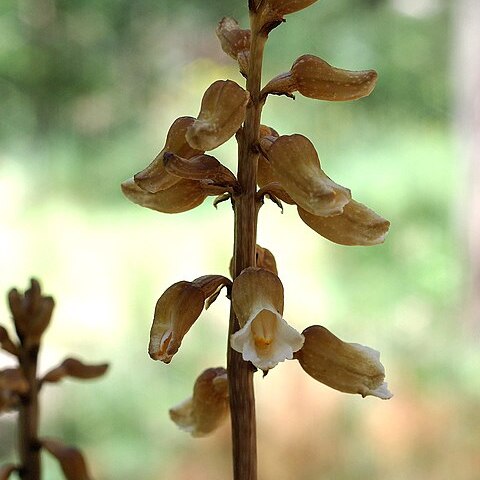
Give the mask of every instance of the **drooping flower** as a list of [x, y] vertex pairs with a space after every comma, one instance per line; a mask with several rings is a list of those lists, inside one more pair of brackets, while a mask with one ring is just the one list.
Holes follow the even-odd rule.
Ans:
[[220, 42], [223, 51], [232, 58], [238, 61], [240, 71], [243, 75], [247, 75], [248, 69], [249, 56], [251, 33], [249, 29], [241, 29], [237, 21], [230, 17], [224, 17], [217, 26], [216, 30], [216, 34]]
[[194, 385], [193, 396], [169, 410], [170, 417], [177, 425], [181, 429], [189, 433], [194, 437], [203, 437], [210, 434], [220, 426], [226, 419], [229, 411], [227, 371], [222, 367], [206, 369], [197, 379]]
[[225, 142], [237, 132], [245, 119], [246, 111], [246, 107], [250, 97], [249, 92], [245, 90], [236, 83], [230, 80], [218, 80], [211, 85], [206, 91], [202, 99], [200, 112], [197, 118], [191, 126], [187, 129], [186, 138], [191, 147], [204, 151], [212, 150]]
[[342, 392], [362, 395], [364, 397], [370, 395], [383, 399], [390, 399], [392, 395], [384, 381], [385, 377], [385, 370], [380, 361], [380, 356], [379, 352], [368, 347], [355, 343], [345, 343], [324, 327], [317, 325], [313, 325], [302, 331], [305, 338], [304, 346], [295, 355], [305, 372], [320, 382]]
[[75, 358], [69, 357], [64, 360], [61, 364], [47, 372], [42, 378], [41, 382], [56, 383], [67, 377], [86, 380], [95, 379], [105, 374], [109, 366], [108, 364], [87, 364]]
[[360, 245], [364, 246], [375, 245], [383, 243], [390, 227], [390, 222], [377, 214], [366, 206], [352, 199], [344, 208], [342, 214], [333, 216], [315, 216], [298, 206], [298, 213], [301, 219], [311, 228], [325, 238], [335, 243], [345, 245]]
[[288, 136], [284, 135], [277, 137], [263, 137], [260, 141], [262, 153], [267, 159], [275, 177], [295, 203], [312, 214], [325, 216], [341, 214], [344, 206], [351, 200], [350, 191], [334, 182], [325, 174], [321, 168], [318, 155], [312, 143], [305, 136], [298, 134]]
[[199, 181], [181, 179], [173, 185], [165, 190], [161, 190], [156, 193], [151, 193], [139, 187], [134, 178], [130, 178], [121, 184], [122, 192], [128, 199], [134, 203], [144, 207], [164, 213], [174, 214], [184, 212], [192, 209], [202, 204], [205, 199], [209, 194], [204, 184]]
[[231, 336], [230, 344], [233, 349], [242, 354], [243, 359], [250, 362], [261, 370], [267, 371], [286, 359], [292, 359], [294, 352], [300, 349], [304, 341], [303, 336], [292, 327], [282, 318], [283, 310], [283, 286], [279, 278], [273, 273], [264, 269], [250, 267], [244, 270], [234, 281], [232, 288], [232, 305], [239, 324], [240, 329]]
[[294, 62], [290, 71], [279, 75], [271, 80], [262, 91], [263, 95], [271, 94], [292, 96], [297, 90], [303, 96], [314, 99], [330, 101], [347, 101], [359, 99], [369, 95], [376, 85], [377, 74], [374, 70], [352, 71], [335, 68], [319, 57], [312, 55], [303, 55]]
[[263, 26], [262, 30], [267, 34], [271, 29], [276, 27], [284, 21], [284, 16], [304, 9], [316, 2], [318, 0], [249, 0], [250, 8], [257, 12], [262, 20]]
[[[288, 142], [286, 146], [280, 143], [284, 151], [279, 154], [271, 149], [281, 137], [264, 128], [260, 133], [261, 137], [260, 143], [265, 149], [264, 155], [260, 155], [258, 162], [257, 180], [262, 191], [267, 191], [274, 194], [279, 199], [289, 204], [297, 204], [298, 213], [303, 222], [325, 238], [337, 244], [369, 246], [383, 243], [391, 223], [364, 205], [350, 198], [342, 207], [341, 212], [326, 214], [315, 214], [312, 207], [314, 194], [308, 192], [315, 192], [315, 184], [312, 179], [303, 182], [301, 174], [292, 167], [293, 172], [285, 167], [290, 164], [296, 164], [301, 165], [305, 158], [310, 158], [312, 173], [317, 172], [318, 183], [323, 181], [326, 189], [330, 185], [333, 189], [335, 185], [322, 171], [318, 176], [319, 160], [313, 146], [306, 138], [300, 135], [282, 136], [286, 138], [291, 138], [293, 143], [298, 144], [293, 149]], [[340, 189], [340, 204], [345, 201]], [[303, 174], [307, 176], [308, 170]], [[319, 203], [320, 198], [314, 202]], [[328, 195], [323, 199], [329, 199]], [[309, 209], [304, 207], [310, 205]]]
[[156, 193], [162, 190], [166, 190], [181, 180], [180, 178], [168, 173], [164, 167], [164, 153], [169, 152], [187, 159], [197, 156], [204, 153], [204, 151], [192, 148], [187, 141], [185, 137], [187, 130], [194, 123], [195, 118], [187, 116], [176, 118], [169, 130], [164, 147], [151, 163], [143, 170], [138, 173], [134, 177], [134, 182], [142, 189], [150, 193]]
[[220, 275], [207, 275], [190, 282], [184, 281], [178, 282], [169, 287], [158, 300], [155, 309], [154, 318], [150, 333], [149, 354], [152, 359], [169, 363], [178, 350], [184, 337], [204, 309], [205, 302], [210, 305], [224, 286], [232, 284], [230, 280]]

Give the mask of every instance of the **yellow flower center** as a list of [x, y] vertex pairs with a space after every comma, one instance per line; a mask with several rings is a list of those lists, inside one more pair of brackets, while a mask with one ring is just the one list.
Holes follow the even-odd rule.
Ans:
[[256, 348], [261, 349], [267, 349], [271, 344], [273, 342], [276, 331], [276, 327], [277, 319], [275, 314], [268, 310], [262, 310], [255, 318], [252, 323], [251, 330]]

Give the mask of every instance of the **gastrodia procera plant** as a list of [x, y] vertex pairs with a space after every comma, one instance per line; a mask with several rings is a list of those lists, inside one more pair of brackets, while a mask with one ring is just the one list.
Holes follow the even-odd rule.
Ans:
[[[195, 436], [204, 436], [214, 431], [226, 417], [229, 408], [232, 425], [233, 465], [235, 480], [256, 479], [255, 419], [253, 375], [258, 369], [265, 374], [283, 362], [294, 359], [311, 378], [341, 392], [388, 399], [391, 395], [385, 382], [385, 372], [377, 351], [365, 346], [340, 340], [324, 326], [312, 325], [300, 333], [284, 319], [284, 300], [289, 298], [280, 278], [289, 272], [279, 272], [270, 246], [259, 246], [256, 240], [258, 213], [267, 198], [283, 209], [283, 203], [298, 212], [298, 226], [307, 226], [324, 238], [339, 245], [369, 246], [382, 244], [391, 224], [356, 197], [354, 186], [339, 185], [324, 169], [314, 141], [299, 133], [278, 132], [273, 125], [261, 125], [261, 114], [269, 96], [278, 94], [293, 99], [295, 94], [321, 101], [359, 101], [373, 92], [378, 73], [370, 69], [353, 71], [335, 67], [321, 57], [321, 43], [317, 52], [301, 55], [262, 87], [262, 65], [264, 49], [270, 32], [284, 23], [285, 17], [315, 5], [316, 0], [248, 0], [250, 28], [229, 17], [222, 18], [215, 29], [222, 50], [237, 63], [246, 85], [242, 86], [232, 80], [218, 79], [205, 90], [197, 118], [182, 116], [173, 121], [163, 148], [150, 164], [122, 184], [123, 193], [134, 203], [163, 213], [181, 213], [196, 208], [210, 196], [215, 196], [214, 206], [229, 199], [234, 212], [234, 241], [229, 280], [221, 273], [209, 274], [193, 281], [182, 280], [167, 288], [158, 300], [150, 333], [149, 354], [155, 360], [170, 363], [178, 352], [183, 339], [206, 308], [216, 300], [224, 287], [231, 306], [228, 338], [227, 369], [206, 369], [195, 382], [193, 396], [170, 410], [170, 416], [179, 427]], [[238, 168], [235, 174], [210, 152], [230, 139], [238, 142]], [[311, 316], [322, 317], [322, 305]]]

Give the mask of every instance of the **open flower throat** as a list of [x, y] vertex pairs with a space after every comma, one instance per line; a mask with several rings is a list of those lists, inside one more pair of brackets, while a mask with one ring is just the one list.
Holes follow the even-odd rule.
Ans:
[[[149, 354], [152, 358], [169, 364], [180, 349], [183, 339], [203, 312], [216, 300], [223, 288], [231, 302], [228, 360], [228, 372], [209, 368], [196, 380], [193, 397], [170, 411], [173, 420], [192, 435], [199, 436], [209, 433], [219, 426], [228, 408], [227, 396], [236, 410], [231, 412], [233, 439], [244, 446], [232, 449], [238, 452], [253, 451], [252, 443], [247, 448], [243, 441], [252, 441], [253, 436], [241, 434], [237, 428], [243, 422], [253, 422], [254, 407], [252, 371], [257, 369], [266, 372], [287, 360], [297, 360], [305, 372], [317, 381], [342, 392], [387, 399], [391, 397], [385, 382], [385, 372], [377, 351], [361, 345], [342, 341], [323, 326], [314, 325], [299, 332], [284, 319], [284, 291], [273, 252], [256, 245], [257, 215], [267, 198], [283, 209], [283, 203], [296, 211], [301, 222], [322, 237], [338, 245], [371, 246], [383, 243], [391, 223], [355, 198], [353, 191], [330, 178], [312, 141], [300, 133], [280, 134], [272, 127], [260, 124], [262, 109], [272, 94], [293, 98], [295, 93], [319, 101], [344, 102], [366, 98], [376, 86], [377, 74], [374, 70], [351, 71], [335, 67], [315, 54], [301, 55], [262, 87], [262, 56], [269, 32], [284, 22], [286, 16], [314, 5], [317, 0], [248, 0], [250, 28], [242, 28], [235, 19], [224, 17], [215, 29], [222, 50], [237, 63], [241, 74], [248, 80], [246, 89], [232, 80], [217, 80], [206, 89], [196, 118], [184, 116], [173, 121], [163, 147], [151, 163], [121, 185], [127, 199], [141, 206], [164, 213], [183, 213], [198, 207], [210, 196], [215, 196], [214, 205], [230, 200], [235, 216], [234, 255], [230, 263], [230, 279], [218, 274], [205, 275], [192, 281], [179, 281], [168, 288], [158, 299], [150, 333]], [[239, 154], [237, 175], [209, 153], [233, 137], [237, 141]], [[254, 478], [253, 472], [236, 473], [235, 479]]]

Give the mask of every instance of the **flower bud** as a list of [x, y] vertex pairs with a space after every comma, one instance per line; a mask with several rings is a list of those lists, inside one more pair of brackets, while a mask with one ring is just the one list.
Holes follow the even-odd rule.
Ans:
[[335, 243], [343, 245], [369, 246], [383, 243], [390, 227], [390, 222], [386, 220], [364, 205], [358, 202], [351, 200], [344, 208], [341, 214], [327, 217], [323, 216], [316, 216], [298, 207], [298, 213], [301, 219], [311, 228], [322, 236]]
[[221, 44], [222, 50], [229, 56], [238, 61], [240, 68], [240, 72], [245, 75], [248, 73], [248, 66], [251, 34], [250, 30], [241, 29], [238, 23], [235, 19], [228, 17], [224, 17], [217, 26], [216, 30], [216, 34]]
[[192, 209], [200, 205], [208, 195], [200, 181], [182, 179], [174, 185], [165, 190], [162, 190], [156, 193], [151, 193], [140, 188], [135, 182], [132, 177], [121, 184], [122, 192], [129, 200], [138, 205], [164, 213], [181, 213]]
[[69, 377], [79, 379], [92, 379], [97, 378], [105, 374], [109, 366], [108, 364], [100, 364], [88, 365], [75, 358], [67, 358], [58, 366], [46, 373], [43, 378], [42, 382], [56, 383], [66, 377]]
[[371, 348], [354, 343], [345, 343], [322, 326], [315, 325], [309, 327], [303, 331], [305, 342], [303, 346], [295, 355], [305, 372], [318, 381], [330, 387], [345, 393], [359, 394], [363, 397], [370, 395], [383, 399], [388, 399], [392, 397], [384, 381], [385, 375], [385, 370], [379, 359], [381, 354]]
[[242, 124], [245, 118], [246, 112], [246, 107], [249, 100], [249, 93], [233, 81], [228, 80], [224, 81], [220, 80], [213, 83], [207, 90], [204, 95], [202, 100], [200, 113], [194, 123], [187, 129], [186, 138], [189, 144], [194, 148], [205, 151], [212, 150], [225, 142], [235, 134]]
[[283, 15], [294, 13], [308, 7], [318, 0], [265, 0], [263, 7], [271, 12], [279, 18], [283, 17]]
[[258, 368], [265, 371], [272, 368], [282, 361], [293, 358], [293, 353], [301, 348], [303, 344], [303, 337], [282, 318], [283, 310], [283, 286], [279, 278], [273, 273], [263, 269], [250, 267], [244, 270], [234, 281], [232, 288], [232, 305], [240, 327], [238, 331], [231, 335], [230, 344], [233, 349], [242, 354], [243, 359], [250, 362]]
[[262, 90], [262, 94], [281, 94], [290, 96], [293, 92], [297, 91], [304, 96], [314, 99], [332, 101], [342, 101], [355, 100], [369, 95], [376, 85], [377, 74], [374, 70], [358, 71], [343, 70], [333, 67], [320, 58], [313, 55], [303, 55], [296, 60], [289, 72], [281, 74], [270, 81]]
[[22, 295], [15, 289], [11, 290], [8, 295], [9, 304], [12, 314], [16, 329], [23, 342], [30, 346], [39, 344], [41, 336], [47, 328], [50, 322], [54, 307], [54, 301], [52, 297], [42, 295], [39, 282], [35, 279], [31, 279], [31, 287]]
[[325, 174], [321, 168], [318, 155], [312, 143], [305, 136], [298, 134], [288, 136], [284, 135], [272, 140], [268, 138], [262, 138], [259, 143], [263, 154], [267, 158], [275, 176], [287, 193], [297, 205], [314, 215], [337, 215], [342, 212], [343, 208], [352, 198], [349, 190], [335, 183]]
[[179, 178], [166, 172], [163, 163], [163, 157], [166, 152], [170, 152], [187, 159], [204, 153], [203, 150], [198, 150], [191, 147], [185, 137], [187, 130], [196, 120], [192, 117], [184, 116], [176, 119], [171, 126], [167, 134], [166, 142], [164, 147], [149, 166], [134, 176], [135, 183], [144, 190], [151, 193], [156, 193], [161, 190], [164, 190], [179, 182]]
[[227, 417], [229, 410], [227, 371], [222, 367], [206, 369], [197, 379], [195, 383], [192, 397], [186, 400], [177, 406], [169, 410], [170, 417], [177, 425], [181, 429], [189, 433], [194, 437], [203, 437], [209, 435], [223, 423]]
[[[278, 276], [278, 272], [275, 258], [271, 251], [256, 244], [256, 267], [269, 271]], [[232, 278], [234, 277], [234, 259], [232, 256], [229, 267], [229, 272]]]

